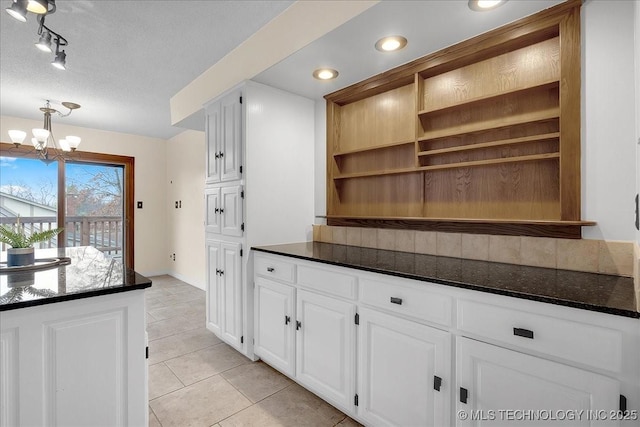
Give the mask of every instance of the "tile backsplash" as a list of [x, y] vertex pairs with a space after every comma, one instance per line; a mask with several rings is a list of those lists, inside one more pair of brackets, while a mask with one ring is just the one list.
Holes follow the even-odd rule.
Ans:
[[534, 266], [634, 277], [637, 285], [639, 281], [640, 259], [640, 248], [635, 242], [627, 242], [580, 239], [565, 239], [450, 233], [421, 231], [363, 228], [313, 225], [313, 236], [315, 241], [434, 255]]

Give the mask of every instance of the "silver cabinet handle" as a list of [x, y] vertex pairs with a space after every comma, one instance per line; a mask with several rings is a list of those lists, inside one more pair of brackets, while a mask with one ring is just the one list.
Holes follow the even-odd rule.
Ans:
[[271, 267], [269, 267], [268, 266], [267, 271], [271, 273], [275, 271], [275, 268]]

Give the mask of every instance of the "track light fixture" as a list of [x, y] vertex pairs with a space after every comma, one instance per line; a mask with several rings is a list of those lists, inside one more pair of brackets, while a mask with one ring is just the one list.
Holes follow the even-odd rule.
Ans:
[[60, 47], [68, 46], [68, 41], [61, 35], [45, 25], [45, 19], [47, 15], [53, 14], [56, 10], [55, 0], [12, 0], [11, 6], [5, 9], [8, 14], [20, 22], [26, 22], [27, 18], [27, 12], [31, 12], [37, 15], [38, 28], [37, 33], [40, 36], [38, 42], [34, 44], [40, 50], [48, 53], [52, 52], [51, 43], [52, 45], [52, 38], [56, 45], [55, 57], [51, 65], [62, 70], [66, 70], [66, 54], [65, 50], [60, 50]]
[[55, 0], [28, 0], [26, 9], [30, 12], [41, 15], [55, 12], [56, 7], [55, 4]]
[[26, 0], [14, 0], [11, 6], [5, 9], [7, 13], [15, 19], [21, 22], [26, 22], [27, 9], [27, 5], [28, 1]]
[[37, 48], [45, 52], [50, 53], [52, 52], [51, 45], [51, 39], [52, 37], [50, 32], [45, 30], [40, 36], [39, 40], [35, 45]]
[[52, 65], [57, 68], [62, 70], [66, 70], [66, 54], [64, 50], [60, 51], [59, 50], [59, 45], [60, 44], [56, 43], [56, 55], [54, 61], [52, 61]]

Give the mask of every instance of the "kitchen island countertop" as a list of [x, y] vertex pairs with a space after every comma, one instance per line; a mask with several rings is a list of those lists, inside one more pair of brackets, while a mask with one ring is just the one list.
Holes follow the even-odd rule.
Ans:
[[[53, 258], [69, 258], [68, 265], [61, 265], [43, 269], [12, 272], [4, 263], [0, 271], [0, 311], [10, 310], [59, 302], [148, 288], [153, 283], [149, 279], [124, 266], [119, 259], [109, 257], [93, 247], [88, 246], [53, 249], [36, 250], [36, 259]], [[5, 261], [7, 252], [3, 252], [1, 261]]]

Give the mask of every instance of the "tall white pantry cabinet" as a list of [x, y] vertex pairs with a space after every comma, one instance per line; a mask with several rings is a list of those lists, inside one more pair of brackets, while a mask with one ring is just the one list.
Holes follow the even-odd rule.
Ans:
[[206, 121], [206, 185], [205, 189], [206, 279], [207, 304], [206, 311], [206, 326], [220, 338], [250, 358], [255, 359], [253, 349], [253, 256], [250, 250], [251, 246], [306, 241], [310, 240], [314, 218], [313, 205], [314, 104], [311, 100], [252, 81], [246, 81], [205, 105]]

